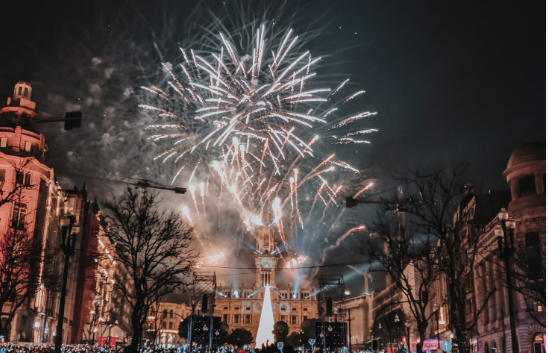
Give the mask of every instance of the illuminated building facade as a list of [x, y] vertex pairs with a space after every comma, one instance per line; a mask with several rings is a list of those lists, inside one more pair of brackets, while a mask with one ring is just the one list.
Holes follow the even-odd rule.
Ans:
[[[117, 299], [110, 296], [114, 267], [105, 250], [113, 251], [114, 247], [106, 239], [99, 216], [97, 205], [89, 201], [86, 189], [62, 190], [55, 180], [54, 170], [46, 165], [48, 149], [44, 136], [38, 133], [36, 122], [36, 105], [32, 100], [32, 86], [24, 80], [15, 85], [13, 96], [7, 99], [0, 110], [0, 187], [3, 195], [7, 195], [18, 186], [23, 186], [16, 198], [0, 206], [0, 235], [5, 236], [11, 232], [30, 235], [41, 251], [41, 260], [37, 269], [38, 282], [27, 287], [28, 300], [16, 311], [3, 340], [39, 343], [53, 343], [56, 335], [57, 321], [63, 320], [63, 343], [81, 343], [84, 327], [96, 301], [101, 309], [109, 311], [107, 303]], [[75, 254], [70, 261], [65, 306], [65, 318], [58, 318], [60, 297], [59, 292], [64, 260], [60, 245], [62, 240], [61, 223], [68, 223], [68, 216], [75, 216], [75, 221], [72, 232], [76, 233]], [[11, 303], [7, 303], [2, 309], [1, 319], [4, 325]], [[111, 283], [106, 286], [97, 287], [99, 283]], [[100, 245], [102, 241], [105, 246], [103, 251]], [[123, 307], [112, 303], [113, 307]]]
[[150, 309], [147, 319], [144, 336], [147, 342], [156, 344], [161, 344], [169, 348], [180, 346], [183, 343], [184, 339], [178, 336], [179, 323], [191, 314], [188, 307], [185, 303], [180, 304], [165, 302], [159, 302]]
[[289, 327], [289, 334], [301, 331], [302, 320], [318, 318], [318, 302], [313, 288], [280, 288], [276, 282], [276, 275], [280, 265], [275, 232], [274, 228], [262, 226], [258, 229], [256, 241], [255, 270], [255, 283], [249, 287], [231, 287], [225, 286], [217, 287], [218, 293], [215, 299], [215, 315], [229, 326], [229, 332], [240, 327], [250, 331], [256, 340], [265, 293], [264, 286], [271, 286], [272, 308], [275, 322], [280, 321], [286, 322]]
[[[13, 96], [7, 99], [0, 110], [0, 180], [3, 195], [6, 195], [18, 185], [23, 187], [17, 197], [0, 208], [0, 234], [5, 236], [11, 232], [18, 232], [32, 235], [34, 243], [40, 246], [43, 258], [39, 266], [37, 288], [29, 287], [29, 300], [18, 309], [9, 326], [9, 333], [3, 340], [40, 343], [53, 341], [57, 319], [54, 314], [58, 311], [59, 297], [56, 290], [53, 278], [46, 279], [50, 275], [62, 273], [62, 256], [60, 251], [55, 252], [48, 249], [59, 249], [61, 233], [59, 223], [70, 215], [77, 217], [74, 231], [78, 231], [81, 223], [80, 200], [68, 197], [55, 181], [54, 171], [45, 164], [48, 149], [44, 136], [38, 133], [36, 126], [36, 105], [32, 100], [32, 86], [23, 80], [15, 85]], [[76, 275], [74, 267], [69, 273], [64, 324], [64, 337], [69, 341], [73, 317], [73, 311], [76, 283], [74, 279]], [[11, 303], [7, 303], [2, 310], [2, 320], [5, 320], [5, 313], [9, 312]], [[78, 252], [71, 261], [78, 261]], [[79, 247], [78, 240], [75, 247]]]

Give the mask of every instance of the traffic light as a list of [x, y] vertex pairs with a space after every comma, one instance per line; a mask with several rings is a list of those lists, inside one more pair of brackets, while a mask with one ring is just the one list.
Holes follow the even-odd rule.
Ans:
[[373, 350], [378, 350], [379, 346], [378, 348], [378, 340], [374, 339], [372, 343], [373, 343], [372, 346], [373, 346]]
[[65, 120], [64, 123], [64, 130], [70, 130], [73, 128], [78, 128], [81, 126], [82, 116], [82, 112], [68, 112], [65, 114], [65, 118], [71, 120]]
[[207, 311], [208, 309], [208, 295], [206, 294], [204, 294], [202, 300], [202, 311]]

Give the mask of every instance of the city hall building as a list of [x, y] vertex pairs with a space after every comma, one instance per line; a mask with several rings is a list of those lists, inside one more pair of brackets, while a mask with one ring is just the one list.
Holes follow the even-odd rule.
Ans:
[[255, 284], [251, 287], [222, 286], [217, 288], [218, 292], [215, 301], [215, 315], [229, 326], [229, 332], [238, 328], [243, 328], [250, 331], [255, 339], [257, 335], [265, 292], [264, 287], [268, 285], [271, 287], [272, 308], [275, 322], [282, 321], [287, 323], [289, 327], [289, 335], [294, 332], [300, 332], [303, 320], [318, 318], [318, 304], [314, 288], [280, 288], [276, 282], [276, 274], [279, 267], [280, 255], [275, 251], [277, 247], [276, 234], [274, 228], [263, 226], [258, 229], [256, 241], [257, 254], [255, 256]]

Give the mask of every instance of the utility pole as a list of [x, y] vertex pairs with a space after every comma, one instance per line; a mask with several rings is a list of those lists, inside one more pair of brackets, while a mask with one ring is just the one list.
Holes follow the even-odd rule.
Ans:
[[61, 351], [64, 317], [66, 293], [66, 289], [68, 277], [68, 273], [70, 264], [70, 258], [75, 254], [74, 250], [77, 233], [72, 233], [73, 226], [76, 220], [74, 216], [72, 215], [68, 217], [69, 225], [62, 225], [62, 240], [61, 249], [65, 257], [61, 291], [60, 296], [60, 302], [55, 341], [55, 353], [60, 353]]

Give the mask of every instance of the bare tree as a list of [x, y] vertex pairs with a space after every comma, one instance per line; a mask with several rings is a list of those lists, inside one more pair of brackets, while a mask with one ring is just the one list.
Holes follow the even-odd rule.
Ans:
[[434, 239], [425, 235], [403, 230], [397, 216], [393, 212], [381, 211], [378, 215], [373, 227], [374, 232], [365, 243], [364, 253], [372, 262], [380, 264], [380, 268], [391, 280], [393, 286], [402, 293], [409, 310], [416, 323], [421, 342], [417, 346], [417, 353], [422, 353], [422, 344], [425, 340], [429, 322], [435, 313], [429, 309], [430, 299], [428, 293], [432, 291], [440, 276], [439, 255], [440, 248], [432, 244]]
[[439, 248], [439, 272], [444, 274], [447, 287], [450, 316], [449, 324], [456, 337], [460, 352], [469, 353], [469, 334], [475, 325], [480, 313], [485, 307], [494, 290], [487, 294], [482, 302], [478, 304], [479, 310], [474, 306], [468, 309], [475, 314], [471, 323], [466, 321], [467, 298], [473, 290], [474, 276], [473, 265], [477, 258], [482, 258], [486, 249], [479, 246], [479, 240], [486, 226], [500, 210], [504, 198], [496, 195], [476, 195], [471, 184], [467, 180], [468, 162], [455, 162], [448, 166], [437, 166], [407, 171], [403, 176], [397, 177], [397, 181], [402, 184], [405, 191], [404, 196], [395, 196], [393, 206], [387, 208], [404, 213], [417, 231], [434, 238]]
[[110, 227], [107, 233], [112, 242], [117, 244], [116, 261], [126, 269], [132, 282], [130, 287], [118, 280], [116, 287], [129, 302], [132, 308], [131, 319], [133, 332], [131, 344], [137, 348], [150, 306], [162, 296], [173, 292], [185, 286], [185, 278], [189, 276], [199, 255], [197, 251], [192, 247], [193, 229], [183, 223], [181, 216], [173, 211], [163, 211], [159, 210], [161, 201], [156, 193], [151, 193], [135, 191], [128, 187], [126, 191], [121, 198], [115, 198], [105, 203], [104, 210]]

